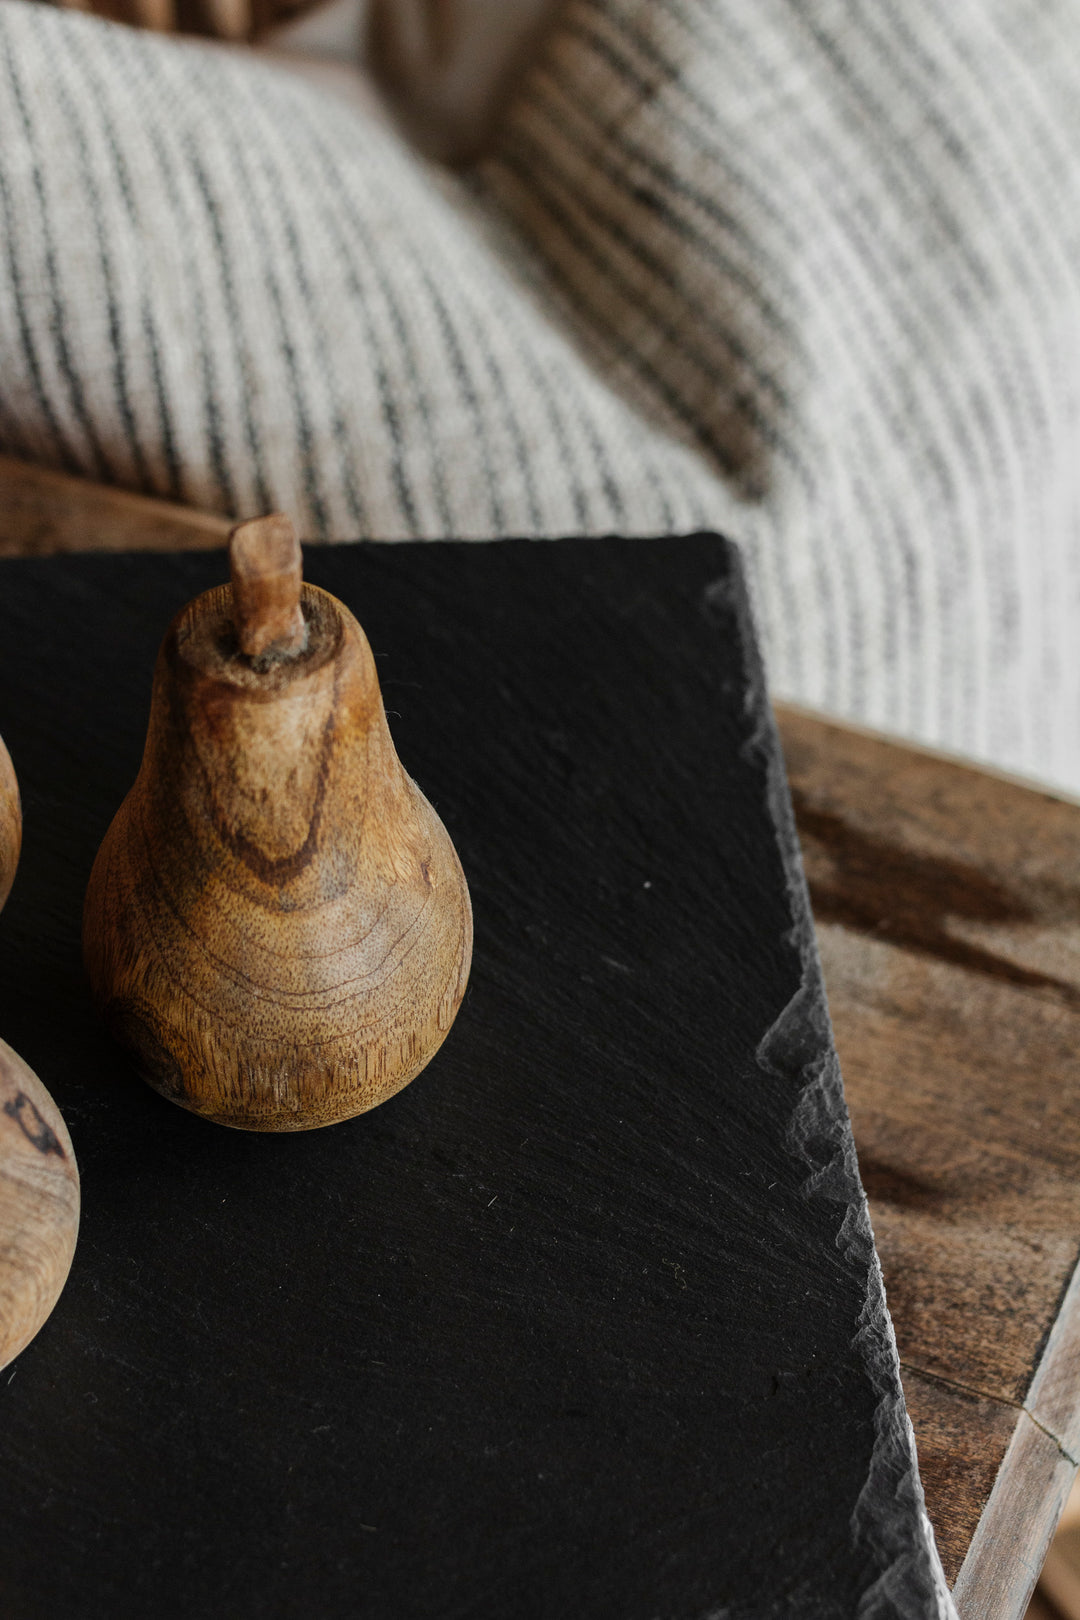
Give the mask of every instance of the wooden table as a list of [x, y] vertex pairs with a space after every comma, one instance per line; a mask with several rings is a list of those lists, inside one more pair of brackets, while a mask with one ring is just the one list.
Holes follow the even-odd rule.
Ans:
[[[1080, 807], [982, 771], [790, 708], [779, 708], [780, 722], [849, 1103], [897, 1337], [930, 1517], [962, 1620], [1019, 1620], [1076, 1470], [1080, 1431], [1080, 1284], [1072, 1279], [1080, 1248]], [[226, 521], [0, 460], [0, 556], [96, 549], [176, 549], [222, 545], [230, 527]]]

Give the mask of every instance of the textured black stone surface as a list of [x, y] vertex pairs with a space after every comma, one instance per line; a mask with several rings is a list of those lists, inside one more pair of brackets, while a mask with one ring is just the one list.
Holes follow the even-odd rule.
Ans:
[[477, 941], [471, 985], [449, 1042], [407, 1091], [364, 1118], [300, 1137], [249, 1136], [207, 1125], [151, 1093], [95, 1024], [80, 969], [80, 900], [97, 844], [139, 764], [154, 653], [169, 618], [193, 593], [226, 577], [222, 555], [3, 562], [0, 719], [25, 795], [24, 860], [0, 928], [0, 1031], [37, 1070], [65, 1112], [83, 1173], [83, 1229], [71, 1279], [51, 1322], [0, 1381], [0, 1612], [10, 1620], [269, 1620], [518, 1620], [685, 1620], [938, 1614], [939, 1604], [889, 1330], [825, 1013], [782, 773], [732, 549], [713, 536], [677, 540], [328, 548], [308, 552], [307, 576], [343, 597], [369, 631], [399, 752], [451, 829], [472, 887]]

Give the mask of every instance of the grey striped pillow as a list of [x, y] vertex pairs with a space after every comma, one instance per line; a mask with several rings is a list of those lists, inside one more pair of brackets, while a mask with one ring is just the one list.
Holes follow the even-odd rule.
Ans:
[[493, 243], [463, 188], [421, 164], [387, 126], [238, 51], [153, 36], [51, 8], [0, 0], [0, 444], [17, 455], [241, 516], [279, 505], [295, 513], [306, 536], [403, 538], [693, 526], [703, 519], [713, 477], [691, 452], [669, 447], [579, 356], [572, 338], [542, 316], [514, 258]]
[[492, 210], [510, 220], [547, 270], [568, 326], [603, 376], [651, 422], [696, 448], [743, 509], [709, 511], [749, 548], [774, 688], [815, 705], [1080, 788], [1080, 12], [1070, 0], [854, 0], [755, 0], [573, 0], [519, 99], [482, 184]]
[[742, 540], [749, 554], [774, 688], [782, 693], [1080, 789], [1080, 455], [1075, 444], [1080, 388], [1080, 96], [1080, 14], [1062, 0], [836, 5], [834, 0], [759, 0], [750, 18], [734, 0], [571, 0], [518, 96], [493, 157], [466, 182], [430, 170], [385, 126], [237, 53], [131, 33], [86, 17], [0, 0], [0, 446], [17, 454], [227, 511], [288, 506], [311, 536], [661, 532], [711, 524]]

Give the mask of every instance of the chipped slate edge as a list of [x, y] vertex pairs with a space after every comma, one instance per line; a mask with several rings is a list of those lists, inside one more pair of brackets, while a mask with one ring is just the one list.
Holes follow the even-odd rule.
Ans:
[[737, 624], [747, 684], [746, 711], [753, 727], [743, 747], [744, 756], [765, 768], [767, 806], [776, 830], [793, 916], [792, 938], [802, 961], [802, 985], [758, 1045], [758, 1062], [791, 1078], [801, 1089], [790, 1124], [791, 1144], [811, 1169], [804, 1188], [808, 1196], [829, 1198], [846, 1206], [836, 1240], [846, 1259], [864, 1269], [866, 1294], [856, 1339], [877, 1395], [876, 1433], [868, 1476], [851, 1517], [853, 1541], [866, 1547], [882, 1572], [861, 1597], [855, 1620], [957, 1620], [925, 1507], [912, 1427], [904, 1403], [898, 1354], [845, 1102], [780, 741], [769, 698], [739, 549], [727, 541], [731, 573], [706, 587], [701, 607], [710, 619], [720, 607], [732, 611]]

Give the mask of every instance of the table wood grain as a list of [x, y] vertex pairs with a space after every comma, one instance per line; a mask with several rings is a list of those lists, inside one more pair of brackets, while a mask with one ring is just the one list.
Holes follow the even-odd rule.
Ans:
[[[1073, 1479], [1080, 1440], [1080, 1287], [1072, 1280], [1080, 1248], [1080, 807], [999, 776], [783, 705], [778, 712], [851, 1114], [896, 1332], [929, 1513], [962, 1620], [1019, 1620]], [[223, 545], [227, 521], [0, 459], [0, 556], [84, 550], [170, 550]]]

